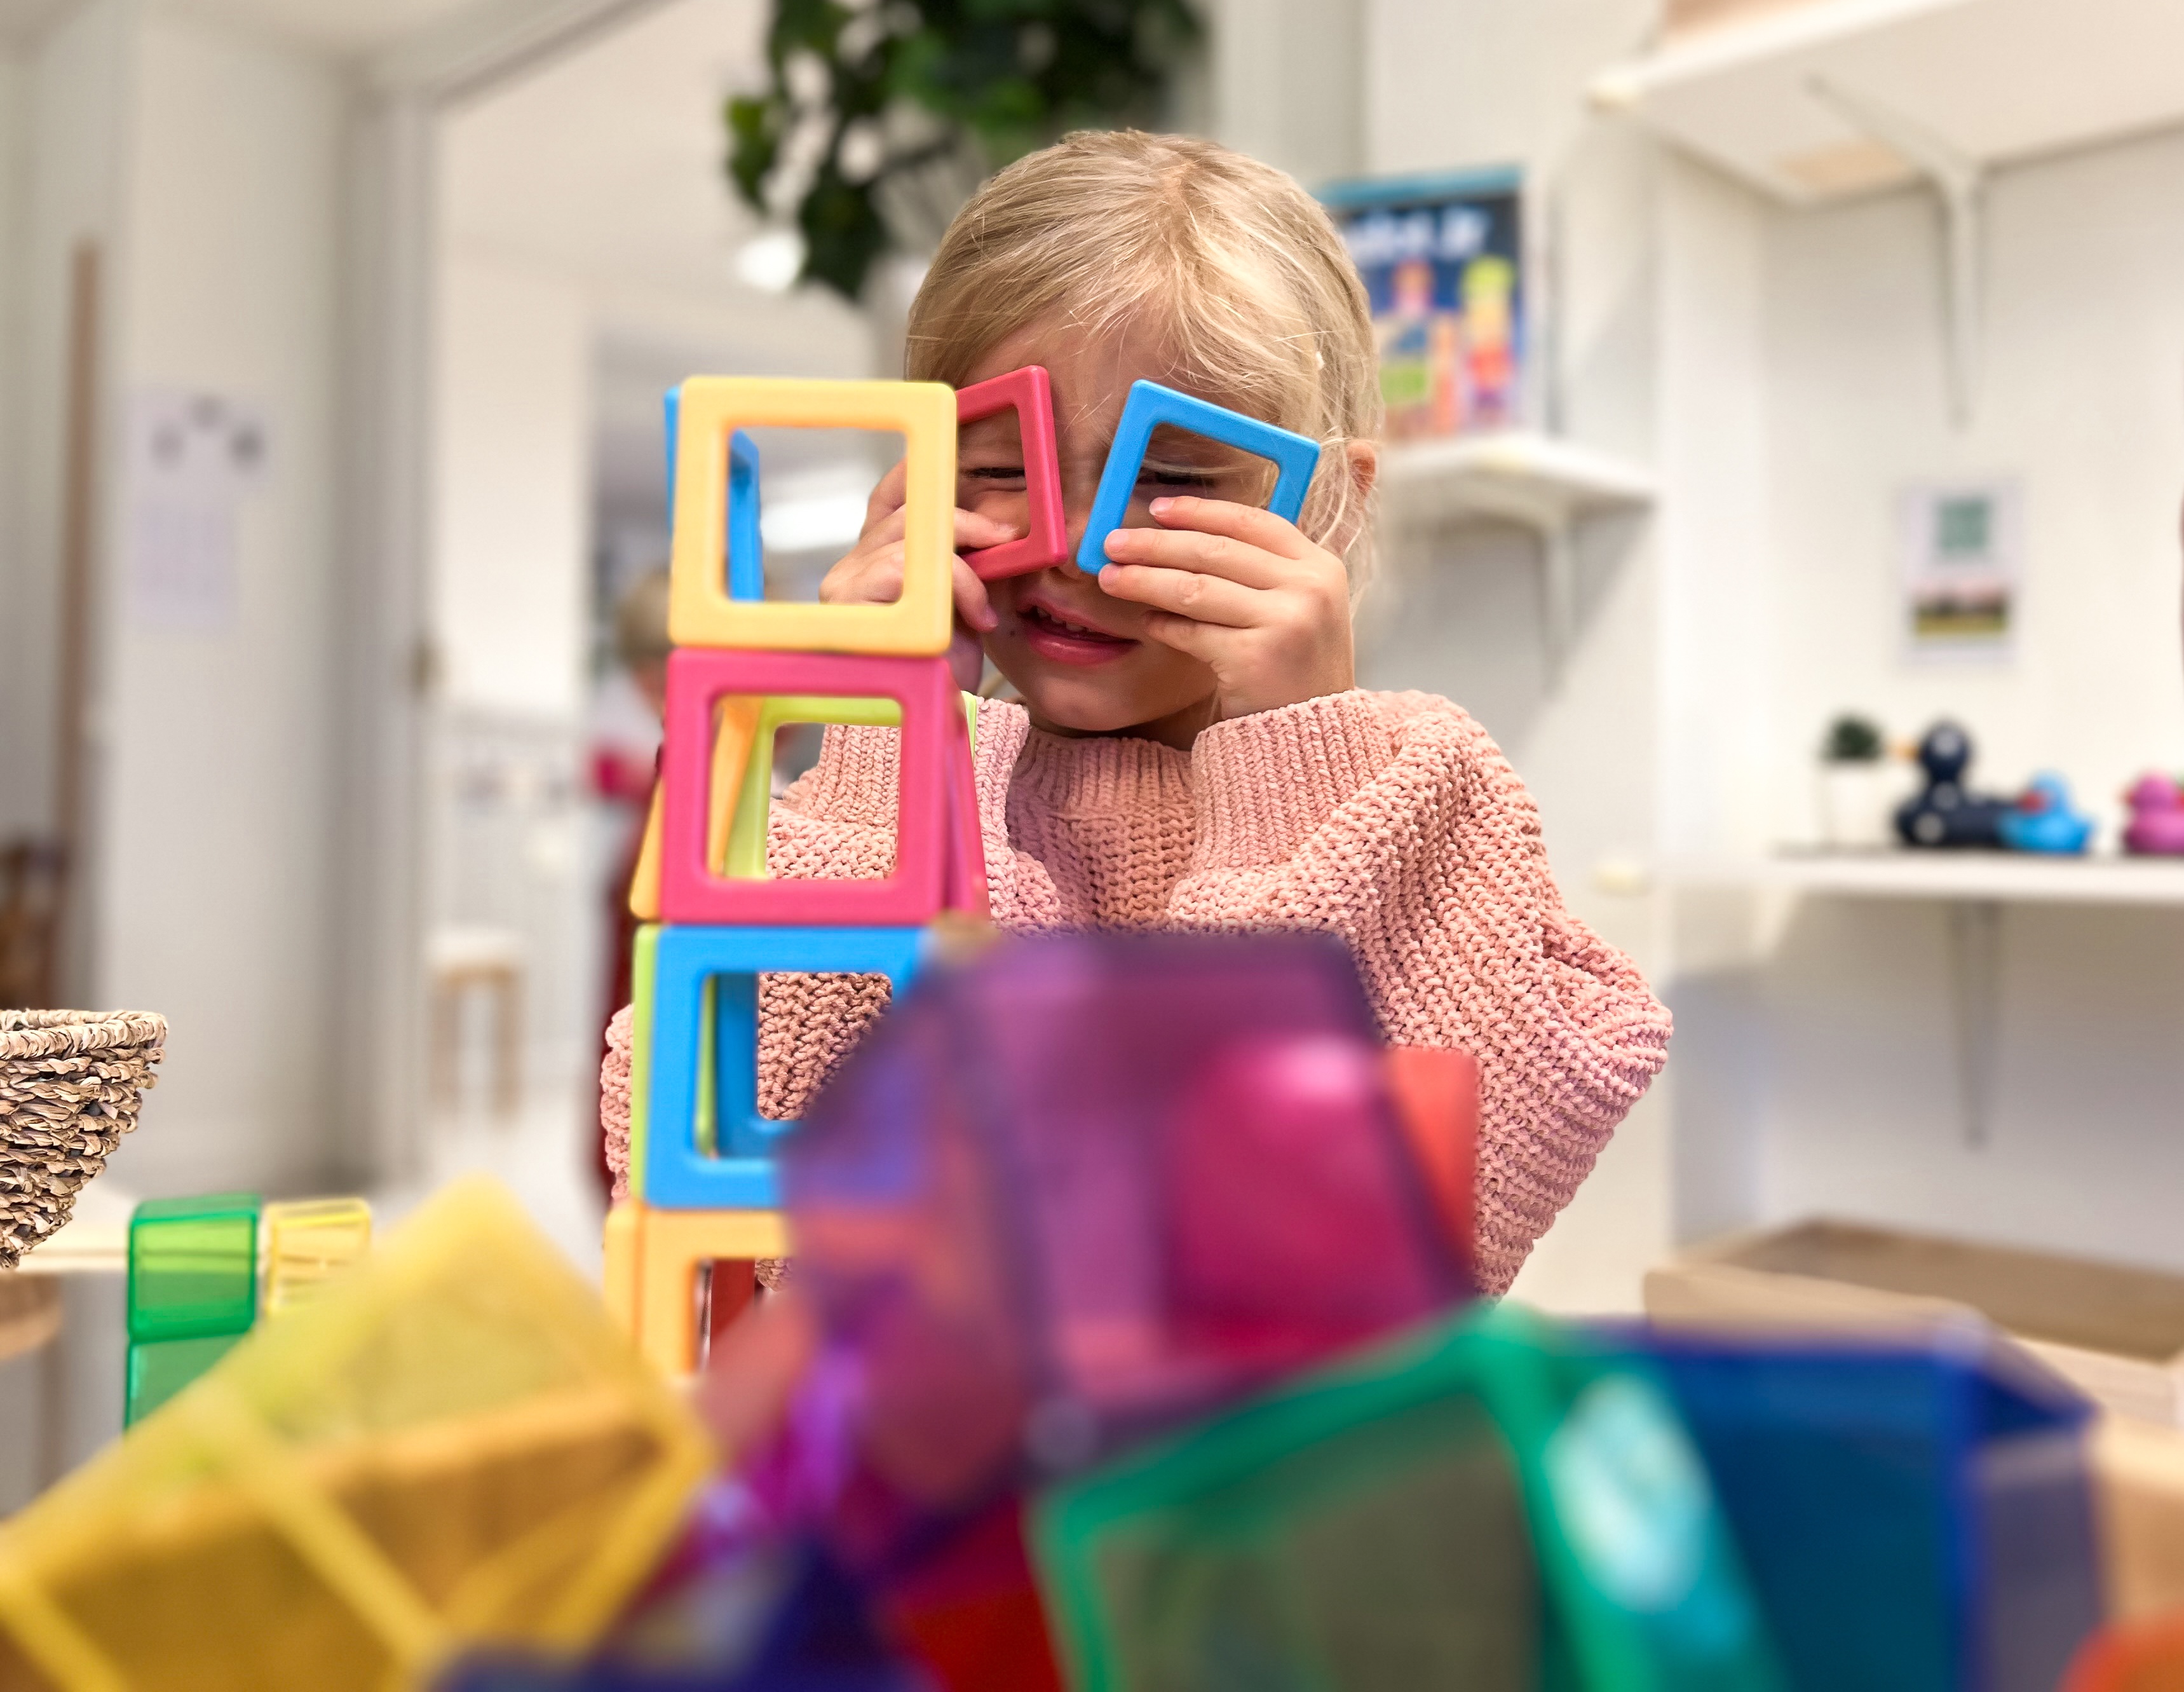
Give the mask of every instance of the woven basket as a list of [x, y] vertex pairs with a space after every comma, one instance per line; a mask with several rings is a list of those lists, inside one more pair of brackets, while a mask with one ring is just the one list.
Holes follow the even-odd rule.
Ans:
[[66, 1221], [79, 1189], [100, 1171], [122, 1136], [135, 1127], [143, 1091], [155, 1084], [152, 1068], [161, 1059], [167, 1026], [163, 1018], [149, 1013], [0, 1010], [0, 1268], [14, 1269], [23, 1254]]

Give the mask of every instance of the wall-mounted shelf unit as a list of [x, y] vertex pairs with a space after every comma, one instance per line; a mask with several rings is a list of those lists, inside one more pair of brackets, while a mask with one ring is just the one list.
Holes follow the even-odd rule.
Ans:
[[1651, 55], [1602, 73], [1590, 89], [1596, 104], [1626, 112], [1689, 150], [1788, 204], [1811, 204], [1922, 179], [1936, 190], [1945, 215], [1952, 405], [1960, 422], [1969, 418], [1978, 382], [1982, 202], [1987, 174], [1996, 166], [2184, 121], [2184, 59], [2170, 49], [2177, 14], [2176, 0], [1811, 0], [1676, 38]]
[[1975, 1148], [1987, 1143], [2000, 1018], [2001, 946], [2004, 908], [2014, 905], [2184, 908], [2184, 859], [2098, 857], [2072, 858], [2002, 852], [1879, 852], [1791, 853], [1752, 862], [1680, 867], [1669, 877], [1672, 885], [1697, 888], [1731, 885], [1822, 896], [1938, 902], [1945, 905], [1955, 1016], [1959, 1095], [1966, 1142]]
[[1593, 515], [1646, 509], [1655, 499], [1655, 482], [1647, 472], [1616, 457], [1572, 442], [1526, 430], [1395, 444], [1383, 453], [1380, 483], [1386, 517], [1398, 528], [1484, 520], [1515, 524], [1535, 534], [1540, 547], [1543, 600], [1550, 671], [1557, 673], [1572, 644], [1574, 619], [1573, 535], [1579, 522]]
[[1842, 92], [1912, 123], [1982, 168], [2184, 121], [2184, 60], [2161, 47], [2174, 37], [2176, 0], [1810, 0], [1677, 39], [1649, 56], [1602, 72], [1591, 86], [1596, 103], [1624, 110], [1777, 198], [1810, 204], [1911, 180], [1919, 166], [1830, 98]]

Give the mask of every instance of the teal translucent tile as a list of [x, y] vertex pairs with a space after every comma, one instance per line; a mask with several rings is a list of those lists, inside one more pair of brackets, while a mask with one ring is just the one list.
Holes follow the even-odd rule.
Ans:
[[131, 1426], [153, 1412], [215, 1365], [245, 1335], [238, 1332], [131, 1344], [129, 1349], [125, 1426]]
[[131, 1342], [142, 1343], [242, 1333], [253, 1326], [258, 1308], [258, 1245], [260, 1201], [254, 1194], [226, 1193], [147, 1201], [138, 1205], [131, 1222], [128, 1276], [128, 1335]]

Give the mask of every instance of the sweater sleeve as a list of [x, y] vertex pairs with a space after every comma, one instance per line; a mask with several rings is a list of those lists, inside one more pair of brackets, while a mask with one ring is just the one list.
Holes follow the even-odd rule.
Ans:
[[1394, 1044], [1462, 1047], [1480, 1064], [1481, 1089], [1477, 1206], [1479, 1265], [1488, 1291], [1502, 1292], [1665, 1059], [1671, 1019], [1630, 960], [1591, 934], [1564, 908], [1548, 868], [1535, 805], [1485, 729], [1457, 706], [1430, 695], [1348, 692], [1216, 725], [1193, 748], [1199, 833], [1192, 864], [1171, 897], [1176, 923], [1204, 927], [1310, 926], [1340, 933], [1351, 943], [1385, 1037]]

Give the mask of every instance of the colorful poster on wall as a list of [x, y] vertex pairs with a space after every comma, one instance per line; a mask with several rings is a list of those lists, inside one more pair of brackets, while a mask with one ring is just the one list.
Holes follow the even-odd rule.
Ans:
[[1322, 193], [1368, 288], [1380, 351], [1380, 377], [1390, 440], [1444, 437], [1507, 427], [1524, 422], [1529, 299], [1524, 262], [1523, 193], [1520, 172], [1509, 169], [1436, 177], [1367, 181], [1338, 185]]
[[1906, 489], [1898, 500], [1903, 628], [1909, 651], [1915, 657], [2006, 659], [2012, 651], [2019, 611], [2022, 544], [2021, 494], [2018, 483], [2006, 481], [1926, 484]]

